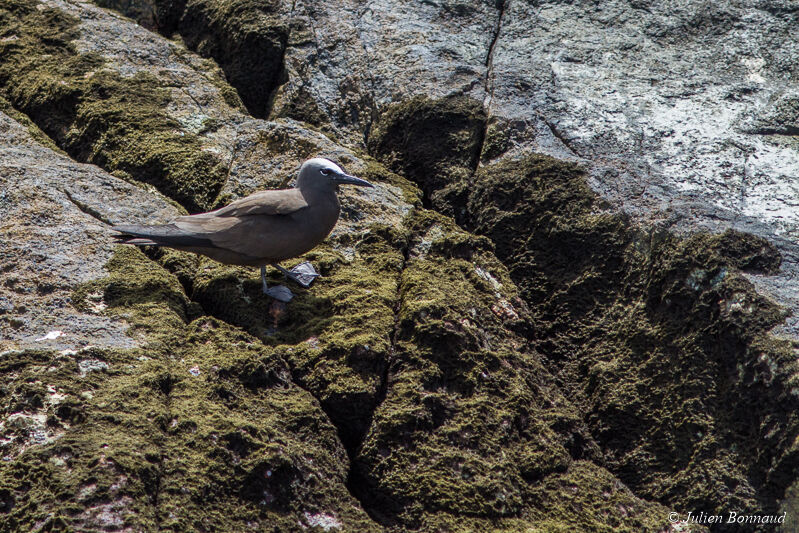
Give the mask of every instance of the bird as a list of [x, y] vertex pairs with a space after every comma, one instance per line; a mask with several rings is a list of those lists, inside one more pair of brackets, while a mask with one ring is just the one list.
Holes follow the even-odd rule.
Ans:
[[328, 159], [316, 157], [302, 163], [294, 188], [259, 191], [212, 211], [179, 217], [167, 224], [147, 225], [115, 225], [111, 229], [117, 233], [114, 237], [119, 244], [166, 247], [203, 255], [223, 264], [260, 267], [263, 293], [281, 302], [288, 302], [294, 297], [289, 288], [282, 285], [268, 287], [266, 280], [266, 266], [271, 265], [293, 281], [307, 288], [319, 274], [310, 263], [304, 262], [288, 271], [278, 263], [305, 254], [322, 242], [330, 233], [337, 222], [340, 212], [340, 205], [337, 194], [340, 185], [346, 184], [367, 187], [374, 187], [368, 181], [345, 173], [337, 164]]

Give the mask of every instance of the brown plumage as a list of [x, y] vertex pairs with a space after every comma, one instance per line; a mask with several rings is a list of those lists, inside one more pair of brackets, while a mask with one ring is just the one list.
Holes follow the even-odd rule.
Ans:
[[[305, 162], [301, 167], [295, 188], [289, 189], [261, 191], [236, 201], [227, 206], [210, 212], [180, 217], [168, 224], [158, 225], [119, 225], [112, 228], [120, 233], [114, 237], [123, 244], [163, 246], [204, 255], [225, 264], [261, 267], [265, 293], [270, 294], [265, 281], [265, 265], [274, 265], [295, 281], [307, 286], [303, 279], [293, 276], [277, 265], [281, 261], [302, 255], [323, 241], [332, 230], [338, 219], [340, 207], [336, 192], [339, 184], [350, 184], [372, 187], [367, 181], [346, 174], [334, 163], [325, 159], [315, 158]], [[283, 299], [273, 291], [273, 296]]]

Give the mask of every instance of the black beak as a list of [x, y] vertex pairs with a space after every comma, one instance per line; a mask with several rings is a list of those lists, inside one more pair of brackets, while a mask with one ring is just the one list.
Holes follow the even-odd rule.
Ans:
[[348, 184], [367, 187], [373, 187], [373, 185], [367, 181], [353, 176], [342, 173], [336, 173], [330, 178], [334, 183], [341, 184]]

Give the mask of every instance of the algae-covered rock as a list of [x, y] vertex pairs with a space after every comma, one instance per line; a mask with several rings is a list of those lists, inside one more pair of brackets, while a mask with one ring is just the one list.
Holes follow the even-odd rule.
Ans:
[[165, 193], [193, 208], [206, 205], [215, 197], [225, 177], [222, 161], [212, 153], [204, 151], [196, 136], [181, 130], [181, 125], [164, 110], [169, 101], [169, 86], [144, 72], [125, 74], [105, 69], [103, 57], [97, 52], [79, 53], [74, 42], [80, 35], [79, 20], [62, 11], [36, 2], [8, 2], [2, 6], [2, 33], [8, 36], [0, 45], [4, 59], [0, 68], [0, 84], [12, 105], [25, 113], [65, 151], [78, 160], [98, 164], [108, 170], [122, 172], [140, 181], [154, 184]]
[[[521, 32], [545, 32], [573, 2], [528, 6], [512, 2], [340, 3], [272, 2], [7, 0], [0, 5], [0, 170], [4, 247], [0, 249], [0, 375], [0, 529], [103, 531], [700, 531], [705, 523], [670, 523], [670, 513], [772, 513], [796, 507], [796, 346], [771, 329], [796, 330], [764, 290], [790, 304], [798, 254], [767, 225], [734, 222], [724, 210], [712, 221], [707, 206], [648, 213], [632, 198], [633, 216], [618, 212], [632, 181], [601, 173], [570, 120], [581, 108], [559, 109], [545, 94], [572, 59], [542, 62], [519, 54], [534, 47]], [[160, 221], [184, 212], [216, 208], [256, 190], [290, 186], [303, 159], [327, 156], [376, 187], [342, 189], [340, 221], [326, 242], [305, 256], [323, 275], [286, 305], [263, 297], [257, 269], [231, 267], [178, 251], [112, 247], [108, 224]], [[751, 123], [753, 129], [792, 134], [790, 95]], [[583, 165], [530, 154], [533, 149], [560, 154]], [[137, 24], [96, 5], [113, 8], [139, 20]], [[269, 283], [285, 282], [270, 268]]]
[[301, 523], [311, 526], [323, 516], [343, 528], [370, 530], [370, 521], [345, 488], [348, 460], [336, 432], [313, 397], [292, 383], [290, 369], [277, 353], [239, 329], [209, 317], [192, 320], [198, 311], [174, 276], [133, 248], [113, 250], [107, 225], [136, 216], [162, 220], [177, 215], [175, 207], [155, 194], [35, 144], [27, 128], [0, 114], [3, 151], [2, 173], [4, 196], [3, 301], [14, 305], [2, 311], [2, 464], [0, 471], [4, 505], [0, 521], [3, 530], [20, 531], [39, 528], [87, 530], [243, 530], [267, 523], [286, 531]]
[[286, 14], [281, 1], [245, 0], [208, 1], [204, 0], [189, 0], [178, 26], [178, 30], [189, 48], [205, 56], [213, 58], [224, 70], [229, 83], [235, 87], [250, 113], [257, 117], [265, 117], [270, 109], [270, 99], [282, 70], [282, 61], [288, 35], [288, 26], [280, 16]]
[[[104, 293], [107, 315], [127, 318], [141, 347], [133, 350], [87, 349], [74, 353], [17, 352], [3, 364], [14, 369], [14, 379], [6, 385], [5, 424], [24, 418], [45, 420], [42, 434], [34, 433], [26, 448], [17, 434], [31, 435], [33, 428], [14, 429], [0, 479], [14, 500], [3, 519], [5, 526], [16, 530], [33, 529], [37, 523], [91, 530], [122, 526], [138, 530], [212, 530], [239, 531], [268, 524], [284, 531], [321, 513], [334, 517], [341, 527], [363, 529], [369, 520], [345, 488], [347, 458], [336, 433], [313, 398], [291, 382], [289, 369], [278, 355], [241, 330], [207, 317], [187, 323], [187, 300], [177, 279], [133, 248], [114, 254], [107, 266], [109, 275], [78, 288], [74, 295], [76, 307], [90, 305], [89, 294]], [[44, 495], [54, 493], [63, 495], [56, 500]]]
[[794, 404], [795, 343], [770, 337], [768, 331], [786, 317], [774, 303], [758, 295], [740, 271], [775, 274], [782, 260], [778, 251], [764, 239], [736, 232], [680, 238], [663, 231], [644, 232], [624, 217], [596, 211], [602, 204], [587, 186], [581, 169], [542, 156], [484, 167], [474, 176], [464, 217], [469, 227], [490, 238], [529, 307], [535, 327], [530, 338], [561, 378], [582, 390], [577, 402], [586, 408], [586, 419], [611, 468], [638, 494], [687, 510], [708, 508], [719, 514], [730, 508], [747, 509], [749, 513], [776, 513], [778, 502], [799, 471], [793, 446], [799, 426], [787, 403]]

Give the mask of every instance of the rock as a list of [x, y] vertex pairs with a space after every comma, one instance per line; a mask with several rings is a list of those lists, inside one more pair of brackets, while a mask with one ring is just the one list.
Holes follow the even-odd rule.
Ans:
[[[16, 327], [0, 360], [2, 386], [0, 523], [4, 529], [344, 530], [666, 530], [671, 511], [772, 513], [790, 507], [799, 470], [795, 452], [795, 342], [773, 334], [796, 334], [797, 322], [762, 292], [795, 309], [796, 252], [786, 187], [793, 168], [794, 104], [778, 73], [793, 64], [788, 45], [759, 62], [735, 62], [767, 55], [757, 43], [786, 39], [794, 11], [776, 2], [749, 6], [662, 6], [437, 2], [397, 4], [97, 0], [138, 19], [146, 28], [88, 2], [16, 0], [0, 6], [0, 91], [9, 117], [3, 117], [3, 219], [12, 232], [10, 257], [18, 263], [1, 275], [0, 321]], [[378, 186], [342, 192], [342, 218], [328, 241], [301, 259], [312, 261], [323, 275], [287, 305], [263, 298], [256, 270], [224, 266], [180, 252], [108, 247], [104, 222], [156, 220], [220, 206], [257, 189], [288, 186], [304, 158], [327, 156]], [[52, 291], [14, 291], [13, 272], [25, 272], [25, 286], [52, 284]]]
[[[188, 301], [177, 279], [137, 250], [112, 246], [108, 224], [129, 220], [167, 220], [179, 211], [153, 191], [131, 184], [38, 145], [24, 127], [3, 113], [0, 117], [4, 217], [3, 284], [13, 308], [3, 316], [3, 348], [0, 369], [4, 377], [0, 449], [3, 453], [0, 481], [7, 492], [1, 522], [6, 530], [32, 530], [43, 525], [89, 529], [211, 528], [238, 531], [265, 521], [288, 528], [323, 508], [343, 527], [363, 529], [369, 520], [345, 489], [347, 458], [334, 429], [311, 396], [294, 385], [284, 361], [245, 332], [206, 317], [187, 324]], [[219, 508], [191, 504], [199, 498], [219, 501]], [[56, 501], [44, 495], [54, 490], [70, 496]], [[71, 511], [80, 501], [81, 513]]]
[[[799, 162], [795, 150], [780, 140], [780, 133], [790, 134], [790, 111], [772, 112], [776, 105], [786, 111], [796, 87], [785, 75], [797, 67], [787, 45], [796, 11], [780, 0], [748, 4], [720, 3], [704, 7], [690, 3], [678, 8], [664, 4], [645, 6], [620, 1], [593, 7], [575, 3], [546, 3], [539, 8], [509, 1], [492, 59], [493, 98], [488, 113], [510, 122], [524, 118], [536, 126], [524, 130], [530, 132], [550, 130], [573, 155], [592, 163], [594, 186], [626, 209], [662, 209], [668, 205], [692, 202], [732, 211], [739, 217], [765, 221], [781, 233], [793, 231], [796, 196], [789, 184]], [[510, 141], [525, 150], [528, 140]], [[547, 146], [534, 140], [542, 152], [549, 153]], [[533, 17], [541, 22], [531, 27], [527, 22]], [[773, 46], [782, 40], [787, 46]]]
[[291, 32], [285, 58], [287, 82], [278, 89], [274, 113], [298, 118], [330, 129], [340, 135], [350, 134], [354, 142], [369, 137], [371, 125], [388, 104], [404, 101], [420, 94], [433, 99], [465, 94], [480, 102], [485, 96], [484, 77], [492, 36], [499, 14], [492, 2], [459, 2], [398, 4], [393, 2], [379, 2], [366, 5], [348, 2], [331, 5], [300, 1], [294, 4]]
[[37, 143], [25, 127], [0, 112], [0, 145], [3, 155], [0, 164], [0, 207], [2, 211], [3, 247], [0, 253], [0, 299], [5, 302], [0, 321], [0, 351], [37, 349], [77, 351], [89, 346], [130, 348], [139, 344], [125, 334], [127, 327], [124, 319], [113, 319], [102, 312], [106, 306], [103, 292], [90, 293], [86, 308], [77, 309], [72, 305], [73, 293], [81, 284], [105, 275], [104, 266], [113, 253], [108, 225], [128, 220], [166, 220], [178, 214], [176, 208], [166, 200], [140, 187], [109, 175], [93, 166], [80, 164]]

